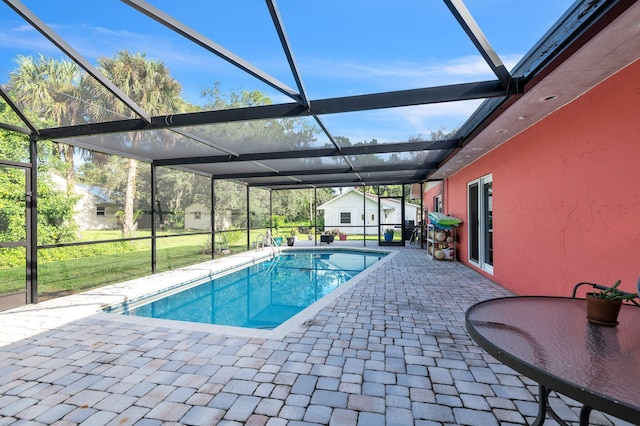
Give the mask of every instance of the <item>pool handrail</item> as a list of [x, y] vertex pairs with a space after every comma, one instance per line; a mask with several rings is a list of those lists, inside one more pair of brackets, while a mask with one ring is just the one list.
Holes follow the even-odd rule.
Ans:
[[278, 244], [276, 242], [270, 234], [259, 234], [256, 238], [255, 247], [256, 251], [267, 246], [271, 248], [271, 249], [274, 255], [275, 253], [275, 248]]

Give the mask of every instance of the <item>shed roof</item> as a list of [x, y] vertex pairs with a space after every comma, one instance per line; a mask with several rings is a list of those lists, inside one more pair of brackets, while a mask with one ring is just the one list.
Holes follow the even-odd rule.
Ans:
[[[382, 208], [386, 210], [400, 208], [402, 203], [399, 199], [387, 197], [378, 197], [377, 195], [369, 193], [364, 193], [365, 198], [369, 204], [377, 205], [379, 200]], [[343, 198], [351, 197], [355, 194], [358, 198], [362, 198], [363, 193], [352, 188], [351, 188], [346, 191], [334, 197], [317, 207], [317, 210], [324, 210], [337, 202]], [[420, 208], [420, 206], [405, 201], [405, 206]], [[361, 204], [353, 204], [353, 207], [358, 208]]]

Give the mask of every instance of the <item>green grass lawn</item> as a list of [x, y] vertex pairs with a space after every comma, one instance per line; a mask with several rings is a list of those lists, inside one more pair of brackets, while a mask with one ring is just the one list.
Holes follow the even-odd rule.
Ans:
[[[151, 274], [151, 240], [138, 240], [127, 242], [98, 244], [89, 246], [40, 249], [38, 268], [38, 283], [39, 301], [83, 291], [137, 278]], [[157, 256], [156, 271], [160, 272], [174, 269], [210, 260], [211, 254], [205, 254], [205, 250], [208, 246], [209, 235], [182, 235], [157, 239]], [[24, 289], [25, 283], [25, 266], [0, 269], [0, 294], [7, 294]], [[83, 231], [82, 241], [98, 241], [122, 238], [119, 230], [106, 230], [102, 231]], [[235, 240], [229, 243], [229, 255], [246, 251], [246, 233], [233, 234]], [[266, 230], [252, 230], [250, 241], [254, 242], [258, 234], [264, 234]], [[136, 237], [145, 237], [151, 235], [150, 231], [141, 230], [136, 233]], [[362, 240], [363, 235], [350, 234], [348, 240]], [[64, 260], [45, 261], [48, 256]], [[377, 236], [368, 235], [367, 240], [377, 240]], [[303, 234], [298, 238], [307, 239], [307, 235]], [[157, 235], [161, 236], [170, 234], [164, 232]], [[73, 258], [74, 254], [85, 256]], [[217, 252], [216, 257], [221, 257]]]
[[[106, 285], [129, 280], [151, 274], [151, 250], [146, 250], [132, 252], [107, 255], [46, 263], [39, 265], [39, 273], [38, 286], [40, 299], [46, 299], [79, 292]], [[212, 259], [210, 255], [201, 254], [200, 246], [174, 246], [157, 250], [157, 271], [159, 272], [190, 265]]]
[[[98, 244], [88, 246], [72, 247], [41, 249], [38, 267], [38, 285], [39, 301], [87, 290], [144, 276], [151, 274], [151, 240], [139, 240], [130, 242]], [[209, 235], [181, 235], [179, 236], [157, 239], [156, 264], [157, 273], [211, 260], [211, 254], [205, 254]], [[25, 289], [25, 266], [0, 269], [0, 294], [7, 294]], [[120, 231], [84, 231], [82, 241], [97, 241], [122, 238]], [[87, 257], [64, 258], [64, 260], [44, 261], [46, 251], [62, 251], [66, 253], [49, 253], [49, 257], [57, 257], [72, 256], [75, 252]], [[236, 244], [229, 244], [230, 255], [246, 250], [245, 244]], [[138, 231], [135, 237], [150, 236], [149, 231]], [[122, 251], [121, 244], [128, 244], [127, 251]], [[113, 246], [113, 251], [121, 251], [108, 253], [108, 246]], [[95, 255], [91, 255], [91, 248], [95, 248]]]

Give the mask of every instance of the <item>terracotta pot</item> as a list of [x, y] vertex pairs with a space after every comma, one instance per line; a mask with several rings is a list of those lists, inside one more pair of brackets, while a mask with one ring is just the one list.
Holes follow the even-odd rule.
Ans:
[[618, 325], [617, 318], [623, 301], [612, 301], [593, 297], [593, 293], [586, 293], [587, 315], [588, 322], [595, 325], [612, 326]]

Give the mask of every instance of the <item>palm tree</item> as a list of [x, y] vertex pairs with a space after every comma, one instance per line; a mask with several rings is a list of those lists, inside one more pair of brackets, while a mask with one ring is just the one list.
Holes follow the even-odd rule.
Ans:
[[[45, 126], [52, 124], [56, 126], [75, 125], [86, 122], [85, 107], [84, 100], [89, 98], [87, 91], [86, 75], [76, 63], [66, 60], [58, 60], [39, 54], [38, 60], [28, 56], [18, 56], [16, 60], [18, 67], [10, 73], [9, 91], [19, 105], [23, 106], [34, 122], [38, 122]], [[74, 146], [61, 144], [62, 151], [66, 162], [66, 173], [67, 189], [71, 190], [75, 179], [74, 170]]]
[[[181, 84], [171, 76], [170, 72], [160, 60], [148, 60], [143, 53], [132, 54], [126, 51], [122, 51], [110, 58], [102, 57], [98, 59], [98, 69], [137, 104], [150, 115], [159, 115], [179, 112], [184, 105], [184, 101], [181, 96]], [[136, 188], [137, 160], [129, 158], [122, 227], [123, 235], [128, 236], [135, 231], [134, 204]], [[92, 109], [92, 115], [98, 116], [104, 112], [114, 113], [129, 118], [132, 114], [127, 106], [115, 98], [103, 87], [99, 85], [96, 89], [96, 95], [102, 104], [99, 108]], [[150, 141], [145, 139], [153, 136], [146, 136], [143, 132], [133, 133], [131, 144], [143, 144]]]

